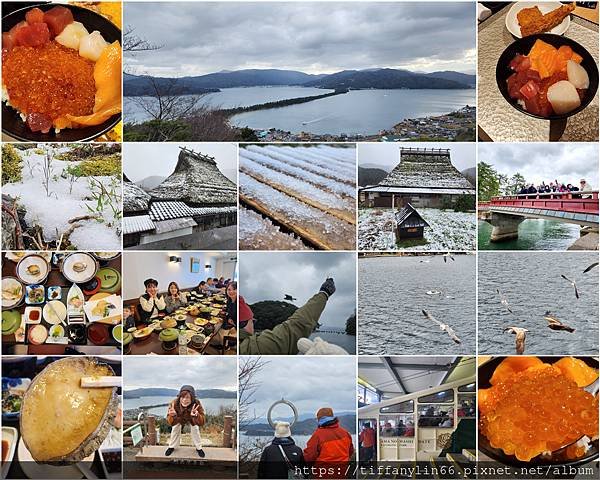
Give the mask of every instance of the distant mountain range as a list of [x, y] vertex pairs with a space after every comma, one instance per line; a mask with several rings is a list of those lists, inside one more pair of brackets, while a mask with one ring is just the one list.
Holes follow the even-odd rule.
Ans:
[[136, 184], [146, 191], [150, 191], [159, 185], [164, 181], [166, 177], [160, 176], [150, 176], [136, 182]]
[[475, 87], [476, 77], [472, 75], [450, 71], [437, 72], [425, 74], [395, 69], [384, 68], [382, 69], [348, 70], [330, 74], [313, 75], [291, 70], [263, 69], [250, 69], [235, 71], [223, 71], [199, 76], [174, 78], [143, 76], [123, 74], [124, 96], [152, 95], [155, 89], [151, 81], [160, 89], [165, 89], [175, 81], [175, 92], [179, 94], [201, 94], [215, 92], [222, 88], [268, 86], [302, 86], [329, 89], [467, 89]]
[[476, 167], [471, 167], [460, 172], [475, 188], [476, 184]]
[[[123, 398], [136, 398], [150, 396], [162, 396], [175, 398], [178, 394], [180, 390], [169, 388], [159, 388], [154, 387], [150, 388], [141, 388], [123, 391]], [[237, 393], [234, 391], [230, 391], [219, 389], [200, 389], [196, 388], [196, 394], [198, 398], [237, 398]]]
[[358, 182], [360, 187], [365, 187], [371, 185], [376, 185], [388, 175], [388, 172], [382, 169], [378, 168], [364, 168], [360, 166], [358, 168]]
[[[313, 433], [317, 427], [317, 422], [313, 414], [308, 417], [310, 418], [304, 418], [300, 417], [297, 423], [291, 428], [292, 432], [292, 437], [295, 435], [309, 435]], [[267, 423], [253, 423], [244, 430], [247, 436], [273, 436], [274, 429]], [[355, 415], [351, 413], [347, 414], [343, 413], [337, 416], [340, 422], [340, 425], [352, 434], [355, 433]], [[284, 419], [291, 422], [292, 419]]]

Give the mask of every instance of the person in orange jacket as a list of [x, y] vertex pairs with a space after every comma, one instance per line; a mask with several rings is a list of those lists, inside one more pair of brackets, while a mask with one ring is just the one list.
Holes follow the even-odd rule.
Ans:
[[360, 460], [365, 462], [369, 462], [373, 460], [374, 453], [375, 449], [376, 439], [376, 432], [371, 426], [370, 422], [365, 422], [362, 430], [359, 435], [359, 442], [362, 447], [362, 456]]
[[347, 473], [351, 474], [352, 472], [347, 472], [349, 463], [354, 453], [354, 448], [351, 435], [344, 428], [340, 426], [338, 418], [334, 416], [333, 410], [329, 407], [319, 408], [316, 415], [318, 424], [317, 428], [308, 441], [303, 453], [305, 463], [312, 467], [311, 473], [314, 478], [345, 478]]

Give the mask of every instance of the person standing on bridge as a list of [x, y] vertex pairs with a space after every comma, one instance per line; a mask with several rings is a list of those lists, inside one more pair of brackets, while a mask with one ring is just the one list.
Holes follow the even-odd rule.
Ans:
[[311, 297], [306, 304], [296, 310], [288, 319], [277, 325], [271, 330], [266, 330], [257, 335], [254, 331], [254, 314], [243, 298], [239, 296], [239, 318], [240, 330], [239, 337], [240, 341], [239, 354], [244, 355], [297, 355], [299, 351], [298, 346], [299, 339], [308, 337], [312, 334], [329, 299], [336, 291], [333, 278], [327, 278], [320, 288], [319, 292]]
[[[583, 192], [590, 192], [594, 189], [593, 188], [583, 177], [580, 181], [580, 191]], [[588, 194], [589, 195], [582, 195], [582, 198], [592, 198], [592, 195]]]
[[191, 428], [191, 433], [192, 441], [199, 457], [205, 457], [205, 453], [202, 448], [200, 433], [200, 427], [205, 424], [205, 413], [201, 403], [196, 397], [194, 386], [188, 385], [183, 385], [180, 390], [178, 396], [170, 404], [167, 411], [167, 422], [172, 428], [168, 448], [165, 452], [166, 457], [172, 455], [175, 449], [180, 446], [181, 436], [182, 430], [185, 425], [189, 424]]

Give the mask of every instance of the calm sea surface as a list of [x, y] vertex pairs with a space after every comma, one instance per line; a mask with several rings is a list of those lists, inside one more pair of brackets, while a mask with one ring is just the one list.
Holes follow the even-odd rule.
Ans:
[[[144, 406], [166, 404], [170, 403], [175, 397], [173, 396], [144, 396], [137, 398], [124, 398], [124, 410], [132, 409]], [[217, 414], [221, 406], [226, 407], [235, 407], [236, 403], [236, 398], [200, 398], [200, 400], [205, 410], [205, 411]], [[151, 408], [148, 412], [157, 415], [166, 416], [167, 406]]]
[[[441, 256], [359, 258], [359, 298], [358, 302], [359, 354], [380, 355], [393, 355], [416, 354], [426, 355], [453, 354], [474, 354], [476, 333], [475, 292], [476, 264], [474, 255], [455, 255], [455, 261], [444, 262]], [[461, 340], [462, 344], [455, 344], [446, 333], [440, 330], [438, 325], [427, 319], [422, 313], [423, 308], [438, 320], [448, 324]], [[431, 295], [428, 291], [438, 291], [442, 293]]]
[[488, 222], [480, 221], [478, 229], [478, 241], [479, 249], [490, 250], [565, 250], [579, 238], [580, 227], [577, 225], [548, 220], [536, 219], [529, 219], [522, 222], [519, 226], [519, 235], [518, 239], [501, 242], [490, 242], [492, 227]]
[[[475, 106], [475, 89], [463, 90], [359, 90], [302, 104], [273, 109], [243, 113], [232, 117], [231, 122], [238, 126], [247, 126], [254, 129], [263, 129], [276, 128], [296, 133], [303, 131], [318, 134], [376, 134], [379, 130], [388, 129], [403, 119], [439, 115], [453, 111], [468, 105]], [[302, 87], [268, 87], [230, 88], [203, 96], [201, 103], [217, 108], [228, 108], [251, 105], [298, 97], [319, 95], [332, 91], [321, 89]], [[130, 97], [124, 97], [124, 113], [126, 122], [140, 122], [149, 118]]]
[[[501, 332], [510, 325], [528, 329], [525, 353], [533, 355], [548, 354], [598, 354], [598, 268], [584, 274], [583, 270], [598, 259], [598, 252], [479, 252], [479, 293], [479, 351], [484, 354], [515, 354], [514, 335]], [[548, 311], [552, 312], [557, 318], [576, 330], [572, 333], [548, 329], [544, 314]], [[513, 315], [501, 304], [496, 289], [500, 290], [508, 299]], [[581, 298], [576, 299], [573, 287], [562, 278], [561, 273], [575, 281]]]

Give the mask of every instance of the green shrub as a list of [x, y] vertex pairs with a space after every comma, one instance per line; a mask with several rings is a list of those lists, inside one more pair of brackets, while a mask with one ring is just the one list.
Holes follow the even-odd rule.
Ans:
[[2, 148], [2, 184], [18, 182], [22, 180], [22, 159], [20, 155], [13, 145], [9, 144], [5, 144]]
[[443, 209], [450, 209], [453, 207], [452, 198], [450, 195], [443, 195], [440, 204], [440, 208]]
[[87, 177], [90, 176], [106, 176], [121, 175], [121, 156], [117, 153], [112, 155], [108, 155], [96, 156], [83, 161], [79, 165], [79, 176]]
[[471, 211], [475, 209], [475, 195], [468, 195], [464, 194], [459, 196], [456, 201], [454, 207], [455, 212], [464, 212]]

